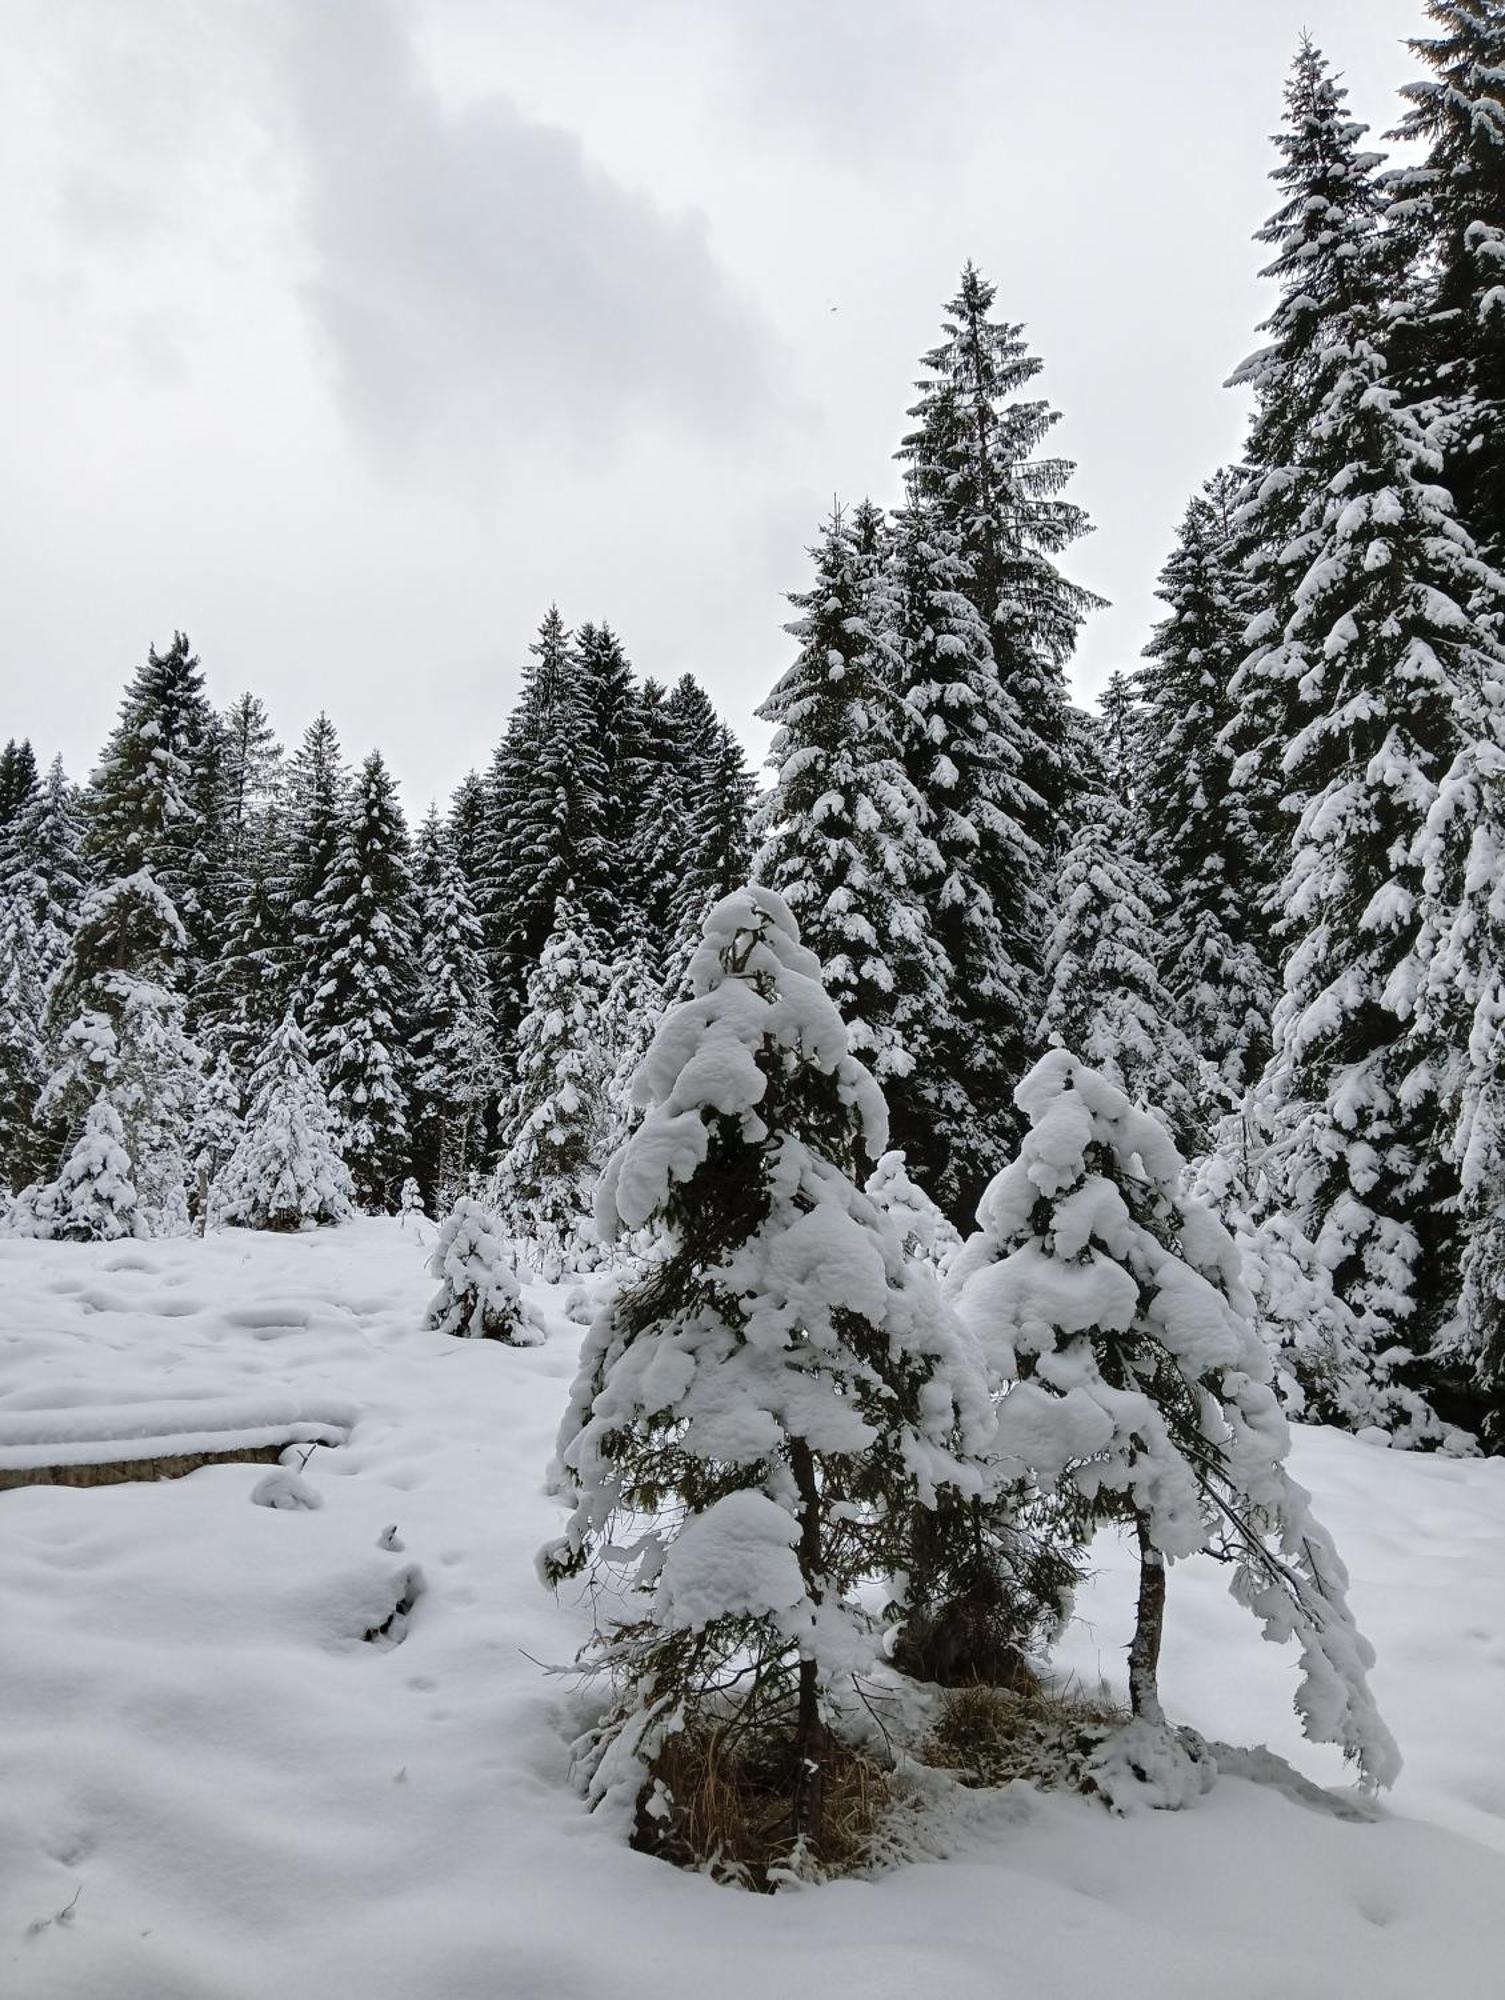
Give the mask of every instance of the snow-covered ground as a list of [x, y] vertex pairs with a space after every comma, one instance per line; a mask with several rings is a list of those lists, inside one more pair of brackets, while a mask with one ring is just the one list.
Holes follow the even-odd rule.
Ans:
[[[534, 1292], [550, 1337], [529, 1350], [422, 1333], [430, 1225], [367, 1222], [289, 1240], [232, 1231], [201, 1241], [86, 1246], [0, 1241], [0, 1435], [88, 1433], [109, 1405], [133, 1436], [160, 1403], [188, 1436], [193, 1415], [355, 1420], [348, 1445], [308, 1449], [303, 1506], [298, 1483], [255, 1463], [207, 1467], [174, 1482], [0, 1491], [0, 1994], [24, 2000], [260, 2000], [296, 1993], [363, 2000], [471, 2000], [766, 1995], [1133, 1996], [1276, 2000], [1496, 1992], [1505, 1955], [1505, 1464], [1397, 1455], [1327, 1431], [1302, 1432], [1295, 1461], [1350, 1565], [1356, 1614], [1380, 1652], [1374, 1687], [1408, 1760], [1400, 1785], [1372, 1824], [1226, 1776], [1196, 1811], [1113, 1819], [1089, 1801], [1022, 1791], [988, 1797], [943, 1833], [948, 1858], [771, 1899], [739, 1894], [633, 1854], [583, 1811], [568, 1781], [571, 1685], [539, 1668], [572, 1657], [589, 1613], [539, 1589], [532, 1554], [558, 1522], [541, 1480], [580, 1337], [558, 1293]], [[1272, 1747], [1324, 1787], [1344, 1784], [1336, 1756], [1302, 1746], [1288, 1707], [1295, 1664], [1227, 1600], [1217, 1571], [1199, 1562], [1174, 1569], [1164, 1679], [1169, 1706], [1213, 1739]], [[1065, 1652], [1083, 1675], [1120, 1677], [1131, 1592], [1126, 1558], [1108, 1545]], [[411, 1600], [399, 1644], [362, 1637]]]

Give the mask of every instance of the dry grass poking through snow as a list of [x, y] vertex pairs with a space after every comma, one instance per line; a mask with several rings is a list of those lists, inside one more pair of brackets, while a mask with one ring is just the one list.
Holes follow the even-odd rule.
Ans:
[[919, 1753], [923, 1762], [945, 1770], [967, 1787], [998, 1787], [1022, 1779], [1046, 1789], [1094, 1790], [1087, 1768], [1104, 1738], [1127, 1722], [1128, 1714], [1103, 1688], [1090, 1692], [1070, 1684], [1056, 1688], [1032, 1678], [1013, 1688], [976, 1684], [943, 1691], [938, 1717]]
[[787, 1880], [816, 1881], [861, 1872], [872, 1863], [875, 1838], [890, 1805], [890, 1779], [884, 1768], [867, 1753], [828, 1735], [820, 1752], [817, 1792], [808, 1828], [797, 1840], [791, 1813], [791, 1746], [787, 1740], [739, 1738], [731, 1726], [680, 1731], [667, 1740], [652, 1768], [658, 1784], [649, 1797], [666, 1802], [660, 1816], [642, 1809], [633, 1845], [678, 1864], [766, 1894]]
[[828, 1735], [819, 1758], [818, 1800], [803, 1838], [796, 1840], [792, 1817], [788, 1741], [742, 1736], [734, 1719], [670, 1736], [651, 1767], [655, 1784], [637, 1820], [636, 1848], [725, 1882], [766, 1894], [793, 1880], [808, 1882], [879, 1872], [930, 1847], [927, 1812], [945, 1797], [926, 1784], [916, 1787], [917, 1765], [971, 1791], [1000, 1788], [1020, 1779], [1046, 1790], [1096, 1791], [1089, 1767], [1103, 1740], [1128, 1721], [1127, 1711], [1103, 1689], [1047, 1685], [1025, 1668], [1011, 1686], [975, 1683], [934, 1692], [932, 1719], [911, 1760], [901, 1755], [898, 1770], [869, 1751]]

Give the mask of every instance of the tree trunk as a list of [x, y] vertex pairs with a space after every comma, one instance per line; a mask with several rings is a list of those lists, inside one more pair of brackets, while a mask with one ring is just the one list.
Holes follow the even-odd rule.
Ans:
[[1129, 1652], [1129, 1680], [1132, 1715], [1158, 1725], [1165, 1721], [1158, 1691], [1157, 1674], [1163, 1628], [1165, 1597], [1165, 1568], [1163, 1555], [1151, 1542], [1147, 1518], [1137, 1512], [1135, 1522], [1140, 1558], [1140, 1579], [1135, 1633]]
[[[818, 1668], [814, 1659], [801, 1659], [797, 1716], [792, 1756], [792, 1817], [796, 1840], [819, 1821], [822, 1773], [819, 1760], [822, 1732], [819, 1705]], [[798, 1554], [804, 1585], [813, 1603], [821, 1602], [821, 1501], [812, 1451], [807, 1443], [799, 1439], [790, 1445], [790, 1462], [801, 1503]]]

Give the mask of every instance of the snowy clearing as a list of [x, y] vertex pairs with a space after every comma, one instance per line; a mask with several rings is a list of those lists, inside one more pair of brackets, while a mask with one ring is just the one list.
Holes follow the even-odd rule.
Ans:
[[[198, 1403], [255, 1422], [354, 1420], [348, 1444], [293, 1446], [281, 1471], [253, 1464], [210, 1465], [174, 1482], [0, 1492], [0, 1990], [21, 2000], [245, 2000], [298, 1991], [379, 2000], [794, 1993], [1078, 1996], [1087, 1993], [1289, 2000], [1490, 1990], [1505, 1951], [1505, 1463], [1401, 1455], [1329, 1430], [1300, 1431], [1294, 1463], [1351, 1568], [1354, 1611], [1379, 1652], [1374, 1689], [1408, 1764], [1374, 1823], [1339, 1816], [1318, 1794], [1226, 1777], [1196, 1811], [1113, 1819], [1089, 1801], [1023, 1791], [973, 1796], [934, 1837], [948, 1853], [886, 1876], [760, 1899], [628, 1852], [570, 1789], [568, 1737], [580, 1714], [572, 1684], [539, 1671], [574, 1655], [589, 1613], [537, 1586], [533, 1555], [561, 1521], [542, 1479], [581, 1336], [559, 1288], [529, 1295], [549, 1338], [523, 1350], [424, 1333], [433, 1225], [370, 1220], [287, 1239], [230, 1230], [211, 1238], [87, 1245], [0, 1241], [0, 1441], [89, 1436], [111, 1408], [124, 1438]], [[1295, 1657], [1263, 1643], [1209, 1563], [1174, 1567], [1163, 1679], [1168, 1708], [1215, 1740], [1268, 1747], [1347, 1800], [1337, 1755], [1301, 1745], [1289, 1707]], [[1127, 1552], [1107, 1543], [1061, 1657], [1082, 1676], [1121, 1681], [1133, 1583]]]

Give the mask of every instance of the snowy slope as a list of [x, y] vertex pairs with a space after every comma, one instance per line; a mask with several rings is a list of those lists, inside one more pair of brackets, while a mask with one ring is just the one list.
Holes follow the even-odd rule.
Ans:
[[[234, 1231], [199, 1241], [87, 1246], [0, 1242], [0, 1439], [54, 1411], [200, 1403], [356, 1418], [348, 1446], [313, 1449], [300, 1481], [252, 1463], [210, 1467], [168, 1484], [0, 1492], [0, 1993], [21, 2000], [258, 2000], [291, 1992], [375, 2000], [804, 1994], [1122, 1996], [1279, 2000], [1493, 1991], [1505, 1941], [1505, 1464], [1409, 1458], [1326, 1432], [1302, 1433], [1296, 1462], [1351, 1565], [1357, 1616], [1380, 1650], [1375, 1688], [1409, 1764], [1378, 1823], [1356, 1823], [1228, 1777], [1196, 1812], [1115, 1820], [1079, 1799], [1000, 1794], [948, 1830], [950, 1855], [884, 1876], [765, 1900], [718, 1888], [626, 1851], [580, 1808], [567, 1780], [572, 1684], [539, 1671], [574, 1654], [589, 1613], [538, 1588], [531, 1558], [558, 1518], [540, 1482], [580, 1335], [549, 1293], [547, 1343], [519, 1351], [419, 1332], [430, 1284], [413, 1226], [369, 1222], [286, 1241]], [[1301, 1746], [1288, 1710], [1293, 1666], [1229, 1600], [1210, 1566], [1181, 1565], [1172, 1573], [1167, 1702], [1212, 1738], [1271, 1745], [1323, 1785], [1342, 1784], [1336, 1758]], [[1109, 1546], [1065, 1651], [1081, 1672], [1117, 1674], [1127, 1633], [1128, 1564]]]

